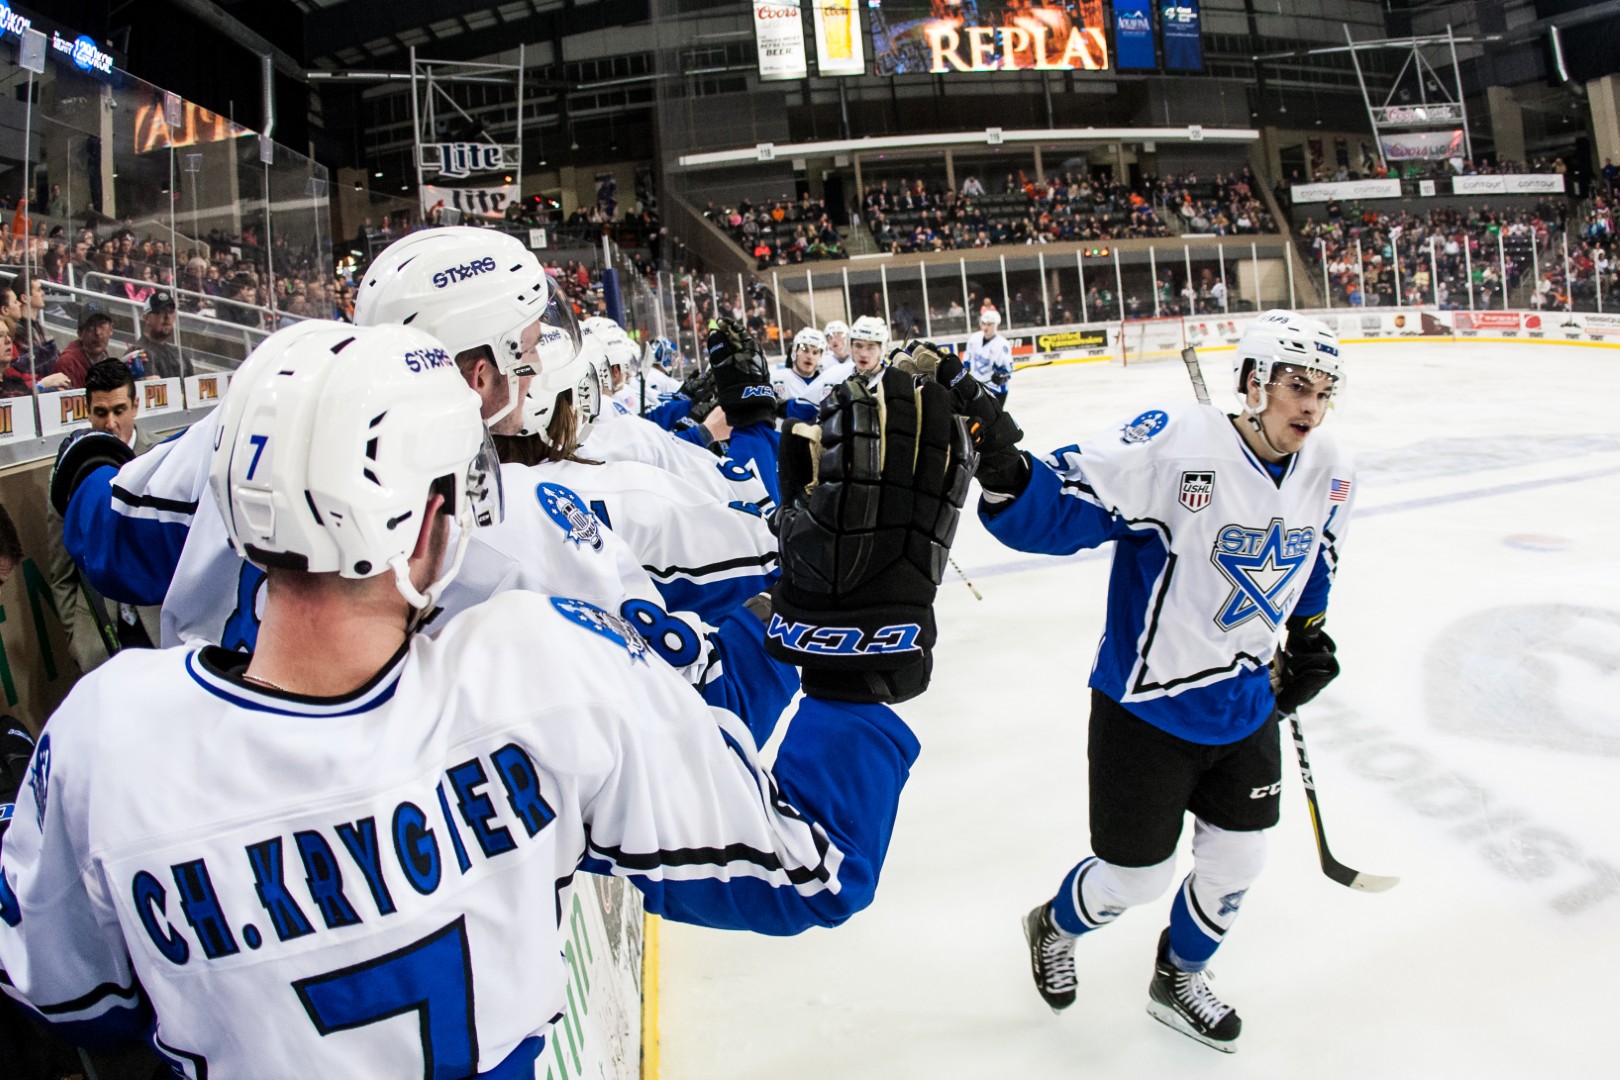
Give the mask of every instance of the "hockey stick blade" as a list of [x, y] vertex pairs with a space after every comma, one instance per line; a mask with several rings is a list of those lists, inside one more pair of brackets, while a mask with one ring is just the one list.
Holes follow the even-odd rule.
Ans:
[[1202, 404], [1206, 405], [1211, 404], [1211, 398], [1200, 367], [1195, 347], [1188, 345], [1181, 352], [1181, 357], [1187, 369], [1197, 400]]
[[1374, 875], [1358, 871], [1338, 861], [1330, 851], [1322, 821], [1313, 773], [1297, 712], [1285, 714], [1293, 733], [1298, 761], [1305, 790], [1322, 871], [1332, 881], [1358, 891], [1382, 892], [1394, 887], [1399, 881], [1399, 877]]

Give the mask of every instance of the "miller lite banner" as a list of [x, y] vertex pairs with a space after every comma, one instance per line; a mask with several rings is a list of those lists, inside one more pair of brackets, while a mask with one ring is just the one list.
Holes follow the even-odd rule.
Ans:
[[40, 417], [40, 434], [47, 436], [87, 427], [89, 423], [89, 413], [86, 391], [82, 389], [38, 394]]
[[516, 169], [520, 164], [517, 144], [498, 144], [477, 142], [421, 144], [417, 147], [422, 168], [437, 171], [442, 178], [458, 179], [470, 176]]
[[1110, 65], [1102, 0], [1033, 0], [982, 0], [976, 5], [937, 4], [930, 8], [871, 7], [875, 73], [879, 75], [973, 73], [1028, 70], [1107, 70]]
[[515, 184], [490, 187], [449, 187], [423, 184], [420, 191], [424, 216], [430, 215], [434, 210], [451, 209], [459, 210], [463, 216], [496, 221], [504, 219], [507, 208], [519, 200], [519, 187]]
[[34, 404], [30, 395], [11, 398], [0, 398], [0, 444], [35, 438], [38, 434], [34, 413]]
[[801, 9], [798, 3], [781, 0], [756, 0], [753, 6], [753, 15], [759, 77], [762, 81], [807, 78], [808, 67]]

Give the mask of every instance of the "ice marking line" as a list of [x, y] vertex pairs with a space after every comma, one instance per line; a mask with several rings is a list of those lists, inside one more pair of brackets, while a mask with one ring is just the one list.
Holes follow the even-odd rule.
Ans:
[[[1402, 511], [1422, 509], [1459, 502], [1578, 482], [1620, 474], [1620, 465], [1551, 479], [1522, 481], [1462, 492], [1431, 496], [1378, 506], [1358, 508], [1355, 513], [1356, 520]], [[974, 578], [981, 579], [1002, 576], [1064, 564], [1111, 557], [1111, 548], [1088, 549], [1068, 556], [1036, 556], [993, 564], [984, 568], [974, 568]]]

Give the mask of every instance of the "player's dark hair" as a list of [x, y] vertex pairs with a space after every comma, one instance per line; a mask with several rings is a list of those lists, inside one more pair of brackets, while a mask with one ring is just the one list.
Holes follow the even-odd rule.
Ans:
[[460, 352], [455, 357], [455, 362], [464, 378], [470, 379], [478, 361], [482, 360], [492, 367], [497, 367], [493, 350], [487, 345], [480, 345]]
[[4, 506], [0, 503], [0, 560], [5, 560], [15, 564], [20, 564], [24, 557], [20, 536], [15, 523]]
[[127, 388], [132, 402], [135, 397], [135, 382], [132, 369], [121, 359], [109, 359], [98, 362], [91, 366], [86, 376], [85, 383], [86, 396], [100, 392], [104, 393], [117, 391], [121, 388]]

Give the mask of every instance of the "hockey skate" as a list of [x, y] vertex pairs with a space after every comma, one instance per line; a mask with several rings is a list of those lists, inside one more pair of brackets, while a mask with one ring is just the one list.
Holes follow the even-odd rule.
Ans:
[[1022, 922], [1024, 934], [1030, 950], [1031, 971], [1037, 990], [1055, 1014], [1072, 1005], [1076, 999], [1076, 981], [1073, 959], [1076, 938], [1059, 931], [1052, 921], [1049, 904], [1042, 904], [1028, 913]]
[[1169, 958], [1169, 932], [1167, 928], [1161, 935], [1147, 1010], [1155, 1019], [1192, 1038], [1225, 1053], [1234, 1053], [1242, 1022], [1234, 1009], [1224, 1003], [1209, 989], [1206, 972], [1186, 972], [1176, 967]]

